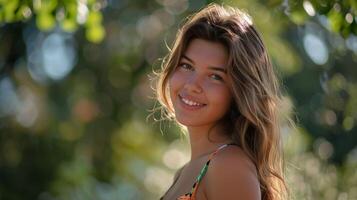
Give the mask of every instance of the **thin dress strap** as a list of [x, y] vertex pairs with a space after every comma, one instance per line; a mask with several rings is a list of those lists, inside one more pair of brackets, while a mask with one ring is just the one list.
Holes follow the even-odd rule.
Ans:
[[210, 155], [208, 160], [204, 166], [201, 170], [200, 173], [196, 179], [196, 180], [192, 187], [191, 192], [188, 193], [179, 197], [177, 200], [195, 200], [197, 191], [198, 189], [199, 184], [203, 177], [206, 173], [211, 160], [220, 150], [228, 146], [229, 145], [238, 145], [234, 143], [228, 143], [230, 144], [226, 144], [222, 145], [216, 150], [212, 153]]

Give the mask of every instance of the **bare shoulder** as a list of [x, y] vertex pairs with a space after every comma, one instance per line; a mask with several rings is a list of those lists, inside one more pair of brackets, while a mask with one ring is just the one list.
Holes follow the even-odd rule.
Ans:
[[247, 200], [256, 200], [261, 199], [260, 186], [255, 166], [242, 149], [236, 146], [230, 146], [219, 151], [211, 161], [206, 175], [206, 195], [210, 200], [223, 199], [229, 200], [231, 199], [238, 200], [242, 199]]

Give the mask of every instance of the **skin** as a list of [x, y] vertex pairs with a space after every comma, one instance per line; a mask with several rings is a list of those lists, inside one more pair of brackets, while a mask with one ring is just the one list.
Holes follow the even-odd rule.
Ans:
[[[176, 182], [169, 190], [163, 199], [176, 199], [180, 196], [190, 191], [193, 184], [202, 167], [208, 159], [208, 156], [220, 146], [224, 144], [232, 142], [224, 133], [224, 129], [216, 123], [227, 113], [232, 101], [231, 85], [225, 72], [227, 67], [228, 54], [225, 48], [222, 44], [201, 39], [194, 39], [190, 43], [175, 71], [169, 79], [170, 94], [177, 121], [187, 127], [190, 138], [191, 152], [191, 159], [175, 176]], [[220, 151], [211, 161], [210, 165], [206, 174], [203, 178], [200, 184], [197, 195], [197, 200], [218, 200], [222, 199], [231, 200], [252, 200], [261, 199], [259, 183], [254, 165], [241, 149], [237, 146], [228, 146]], [[188, 101], [195, 102], [195, 105], [187, 105]], [[210, 137], [214, 142], [208, 140], [208, 133], [210, 129]]]
[[201, 199], [217, 200], [221, 199], [230, 200], [260, 200], [261, 198], [260, 184], [259, 183], [257, 173], [254, 165], [252, 162], [239, 147], [236, 147], [225, 150], [223, 150], [220, 155], [216, 156], [212, 161], [207, 172], [206, 177], [204, 191], [206, 198]]

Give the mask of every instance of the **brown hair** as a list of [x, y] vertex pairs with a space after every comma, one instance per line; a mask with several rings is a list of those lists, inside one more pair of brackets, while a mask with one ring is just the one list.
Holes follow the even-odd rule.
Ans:
[[168, 117], [174, 120], [174, 113], [168, 91], [168, 81], [170, 76], [174, 71], [188, 45], [193, 39], [198, 38], [223, 44], [229, 52], [228, 67], [227, 71], [232, 87], [233, 102], [232, 107], [227, 115], [224, 119], [229, 129], [230, 136], [236, 143], [240, 145], [256, 166], [261, 187], [262, 199], [267, 200], [277, 200], [284, 199], [287, 192], [283, 172], [283, 166], [282, 150], [280, 142], [280, 126], [278, 116], [278, 110], [282, 100], [278, 79], [277, 79], [266, 49], [259, 34], [253, 25], [252, 21], [250, 16], [241, 10], [230, 7], [225, 7], [215, 4], [211, 4], [187, 19], [185, 23], [178, 32], [172, 48], [162, 63], [162, 69], [159, 74], [159, 78], [156, 90], [157, 97]]

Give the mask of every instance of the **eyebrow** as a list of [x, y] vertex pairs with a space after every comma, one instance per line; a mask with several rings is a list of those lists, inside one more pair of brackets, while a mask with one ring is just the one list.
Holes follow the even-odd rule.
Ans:
[[[226, 69], [225, 69], [221, 67], [209, 66], [208, 68], [212, 70], [219, 71], [225, 73], [227, 73]], [[182, 57], [189, 61], [193, 64], [195, 64], [195, 63], [192, 59], [185, 55], [182, 56]]]

